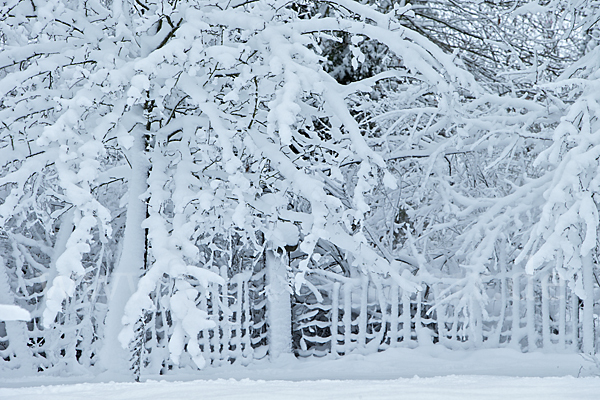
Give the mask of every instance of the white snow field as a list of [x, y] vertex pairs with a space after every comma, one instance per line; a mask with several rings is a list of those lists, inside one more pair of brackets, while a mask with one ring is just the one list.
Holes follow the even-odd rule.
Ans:
[[124, 376], [37, 377], [33, 379], [17, 375], [0, 374], [0, 400], [24, 400], [113, 399], [118, 400], [149, 399], [258, 399], [262, 400], [279, 399], [464, 399], [508, 399], [512, 400], [533, 399], [548, 400], [557, 399], [600, 399], [600, 372], [595, 364], [576, 354], [552, 354], [539, 352], [524, 354], [512, 349], [495, 349], [471, 351], [449, 350], [437, 345], [414, 349], [390, 349], [381, 353], [366, 355], [353, 354], [337, 359], [298, 359], [281, 357], [275, 362], [259, 361], [247, 367], [234, 365], [217, 368], [208, 367], [201, 372], [162, 377], [142, 376], [142, 383], [123, 382]]
[[445, 399], [459, 399], [463, 400], [480, 399], [490, 400], [499, 399], [524, 400], [528, 399], [559, 400], [573, 399], [584, 400], [588, 399], [593, 400], [600, 398], [600, 378], [550, 377], [546, 378], [483, 376], [447, 376], [430, 378], [401, 378], [394, 380], [333, 380], [299, 381], [229, 380], [201, 380], [186, 382], [104, 383], [47, 386], [24, 388], [0, 389], [0, 399], [5, 400], [67, 400], [74, 399], [97, 400], [172, 399], [176, 400], [199, 399], [249, 399], [272, 400], [303, 399], [317, 400], [322, 399], [378, 399], [426, 399], [430, 400]]

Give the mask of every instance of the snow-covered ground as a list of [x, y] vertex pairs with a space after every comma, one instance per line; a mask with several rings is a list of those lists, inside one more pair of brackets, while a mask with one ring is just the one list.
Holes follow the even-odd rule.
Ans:
[[201, 380], [186, 382], [104, 383], [36, 387], [12, 389], [0, 389], [0, 398], [4, 400], [61, 400], [78, 399], [93, 400], [174, 399], [178, 400], [197, 399], [249, 399], [272, 400], [303, 399], [366, 399], [426, 399], [430, 400], [443, 399], [459, 399], [463, 400], [480, 399], [490, 400], [499, 399], [524, 400], [528, 399], [555, 400], [575, 399], [580, 400], [597, 400], [600, 396], [600, 378], [551, 377], [547, 378], [483, 376], [450, 376], [430, 378], [404, 378], [383, 381], [369, 380], [269, 381], [259, 380]]
[[281, 358], [275, 362], [259, 361], [248, 367], [234, 365], [220, 368], [208, 368], [196, 374], [179, 374], [175, 377], [143, 377], [143, 383], [115, 382], [124, 378], [113, 376], [47, 377], [27, 378], [2, 374], [0, 378], [0, 400], [115, 399], [261, 399], [466, 399], [520, 399], [600, 399], [600, 372], [593, 363], [576, 354], [521, 353], [508, 349], [496, 349], [472, 351], [450, 351], [438, 345], [416, 349], [394, 349], [366, 356], [354, 354], [338, 359], [291, 359]]

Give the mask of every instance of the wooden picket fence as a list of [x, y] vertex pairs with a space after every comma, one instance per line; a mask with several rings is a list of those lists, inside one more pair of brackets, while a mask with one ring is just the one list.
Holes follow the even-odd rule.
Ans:
[[[547, 351], [577, 351], [581, 350], [582, 318], [581, 301], [571, 288], [569, 282], [548, 274], [529, 276], [523, 273], [504, 276], [480, 283], [484, 289], [468, 293], [476, 286], [469, 286], [469, 282], [420, 282], [422, 291], [408, 292], [391, 279], [373, 278], [366, 275], [354, 278], [316, 272], [309, 277], [310, 287], [304, 286], [292, 299], [293, 323], [293, 350], [298, 357], [334, 355], [342, 356], [351, 352], [366, 353], [381, 351], [391, 347], [409, 347], [424, 346], [438, 343], [451, 349], [511, 347], [524, 351], [534, 351], [542, 348]], [[216, 285], [201, 305], [218, 323], [218, 328], [204, 331], [201, 336], [201, 345], [206, 357], [214, 365], [236, 362], [247, 364], [266, 355], [268, 350], [266, 319], [268, 303], [265, 293], [259, 294], [250, 274], [238, 274], [229, 282], [227, 291], [228, 305], [219, 300], [226, 296]]]
[[[581, 301], [570, 287], [569, 282], [546, 274], [535, 276], [517, 274], [483, 282], [484, 290], [468, 293], [469, 285], [452, 288], [453, 282], [421, 282], [422, 291], [407, 292], [391, 280], [371, 280], [365, 276], [354, 279], [339, 279], [327, 285], [320, 281], [318, 297], [306, 290], [303, 302], [296, 303], [295, 324], [296, 353], [301, 356], [333, 354], [343, 355], [353, 351], [365, 352], [380, 351], [390, 347], [404, 346], [412, 347], [439, 343], [449, 348], [487, 348], [511, 346], [523, 351], [532, 351], [543, 348], [550, 351], [579, 350], [581, 345], [582, 323]], [[593, 326], [598, 327], [597, 316]], [[594, 343], [598, 341], [595, 332]]]
[[263, 280], [264, 272], [253, 276], [250, 271], [234, 275], [226, 285], [211, 284], [205, 297], [200, 300], [199, 308], [207, 312], [211, 319], [218, 324], [215, 329], [206, 329], [200, 332], [199, 346], [205, 358], [210, 364], [217, 366], [227, 363], [240, 363], [247, 366], [252, 360], [263, 358], [268, 352], [267, 337], [267, 327], [265, 323], [266, 308], [267, 302], [263, 287], [256, 285], [256, 280]]

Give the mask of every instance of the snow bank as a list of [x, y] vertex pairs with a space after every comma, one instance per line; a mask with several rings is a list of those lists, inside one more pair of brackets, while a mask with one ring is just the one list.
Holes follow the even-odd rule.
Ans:
[[[303, 381], [334, 380], [351, 380], [388, 381], [418, 376], [424, 378], [455, 375], [468, 376], [541, 377], [587, 377], [600, 375], [600, 371], [593, 363], [574, 353], [557, 354], [539, 352], [521, 353], [512, 349], [491, 349], [467, 351], [463, 350], [450, 350], [440, 345], [434, 345], [424, 348], [393, 348], [386, 351], [368, 355], [352, 354], [336, 359], [332, 357], [297, 359], [293, 357], [281, 357], [274, 361], [263, 360], [255, 361], [249, 366], [235, 365], [227, 365], [220, 367], [208, 367], [201, 371], [181, 370], [173, 375], [160, 376], [156, 375], [142, 375], [140, 381], [182, 381], [231, 379], [240, 380], [249, 379], [255, 381], [262, 380]], [[25, 377], [17, 371], [4, 371], [0, 376], [0, 387], [19, 387], [40, 385], [71, 384], [86, 382], [125, 382], [133, 380], [132, 376], [105, 373], [99, 376], [94, 375], [61, 377], [40, 374], [35, 377]], [[0, 400], [5, 398], [0, 391]]]
[[[110, 399], [114, 400], [157, 399], [258, 399], [262, 400], [311, 399], [429, 399], [493, 400], [497, 399], [590, 400], [599, 398], [600, 378], [596, 376], [577, 378], [573, 376], [598, 374], [592, 363], [575, 354], [520, 353], [509, 349], [495, 349], [471, 351], [449, 350], [435, 344], [426, 348], [410, 349], [391, 349], [381, 353], [366, 355], [352, 354], [339, 359], [327, 358], [296, 359], [284, 356], [275, 362], [259, 361], [248, 367], [234, 365], [218, 368], [208, 368], [196, 374], [160, 377], [161, 381], [149, 379], [158, 377], [142, 377], [143, 383], [106, 382], [102, 383], [75, 383], [75, 379], [106, 379], [123, 380], [118, 376], [58, 378], [40, 375], [35, 381], [2, 375], [0, 379], [0, 400], [17, 400]], [[41, 384], [55, 384], [48, 386], [21, 387]], [[181, 378], [188, 382], [168, 381]], [[58, 382], [71, 384], [54, 385]]]

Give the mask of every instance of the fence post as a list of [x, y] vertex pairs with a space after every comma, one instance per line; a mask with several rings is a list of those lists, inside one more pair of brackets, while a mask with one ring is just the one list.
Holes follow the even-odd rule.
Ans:
[[571, 291], [572, 315], [572, 340], [572, 349], [577, 352], [579, 351], [579, 298], [577, 294], [573, 291]]
[[291, 332], [292, 328], [291, 323], [291, 304], [290, 289], [287, 277], [287, 268], [283, 261], [282, 256], [277, 255], [273, 250], [266, 250], [266, 263], [268, 286], [267, 294], [268, 308], [267, 310], [269, 353], [272, 360], [279, 358], [282, 354], [290, 354], [292, 341]]
[[404, 343], [406, 344], [412, 340], [411, 317], [411, 297], [410, 293], [405, 290], [407, 289], [402, 289], [402, 306], [403, 304], [402, 319], [403, 327], [402, 331], [402, 335]]
[[593, 269], [594, 265], [592, 260], [591, 251], [586, 256], [582, 257], [582, 274], [585, 297], [583, 300], [583, 309], [582, 332], [583, 339], [582, 342], [582, 352], [589, 354], [594, 354], [595, 341], [594, 328], [594, 286]]
[[244, 365], [248, 365], [253, 355], [253, 350], [251, 340], [252, 336], [251, 332], [252, 320], [250, 298], [250, 294], [249, 281], [245, 279], [242, 280], [243, 298], [242, 307], [244, 318], [242, 324], [242, 341], [244, 345], [243, 352], [242, 352], [244, 359]]
[[511, 346], [520, 350], [521, 329], [520, 324], [521, 313], [520, 308], [521, 297], [520, 274], [515, 272], [512, 277], [512, 319], [511, 338], [510, 340]]
[[549, 278], [548, 274], [543, 274], [541, 277], [541, 287], [542, 305], [541, 309], [542, 313], [542, 339], [543, 347], [546, 351], [550, 348], [551, 344], [551, 340], [550, 335], [551, 335], [550, 326], [550, 312], [549, 297], [548, 282]]
[[344, 313], [343, 317], [344, 329], [344, 354], [348, 354], [352, 349], [352, 335], [351, 331], [352, 317], [352, 313], [351, 294], [353, 283], [349, 282], [344, 285]]
[[566, 288], [565, 281], [562, 277], [558, 276], [559, 286], [559, 320], [558, 345], [561, 350], [566, 349], [566, 310], [567, 306], [566, 301]]
[[[443, 304], [435, 309], [435, 314], [437, 322], [438, 330], [438, 340], [440, 344], [445, 344], [447, 341], [446, 317], [445, 312], [445, 308]], [[432, 289], [434, 297], [434, 306], [439, 299], [438, 294], [439, 296], [439, 290], [437, 285], [432, 285]], [[433, 316], [433, 311], [431, 314], [431, 319]]]
[[527, 351], [530, 352], [536, 349], [537, 333], [535, 323], [535, 308], [534, 285], [534, 276], [528, 276], [526, 290], [526, 307], [527, 305], [526, 313], [527, 335], [527, 340], [528, 344]]
[[221, 366], [221, 343], [220, 332], [221, 328], [220, 315], [219, 297], [220, 293], [219, 285], [215, 283], [210, 285], [211, 310], [213, 318], [217, 325], [213, 329], [213, 335], [210, 341], [211, 343], [211, 358], [213, 361], [213, 365], [217, 366]]

